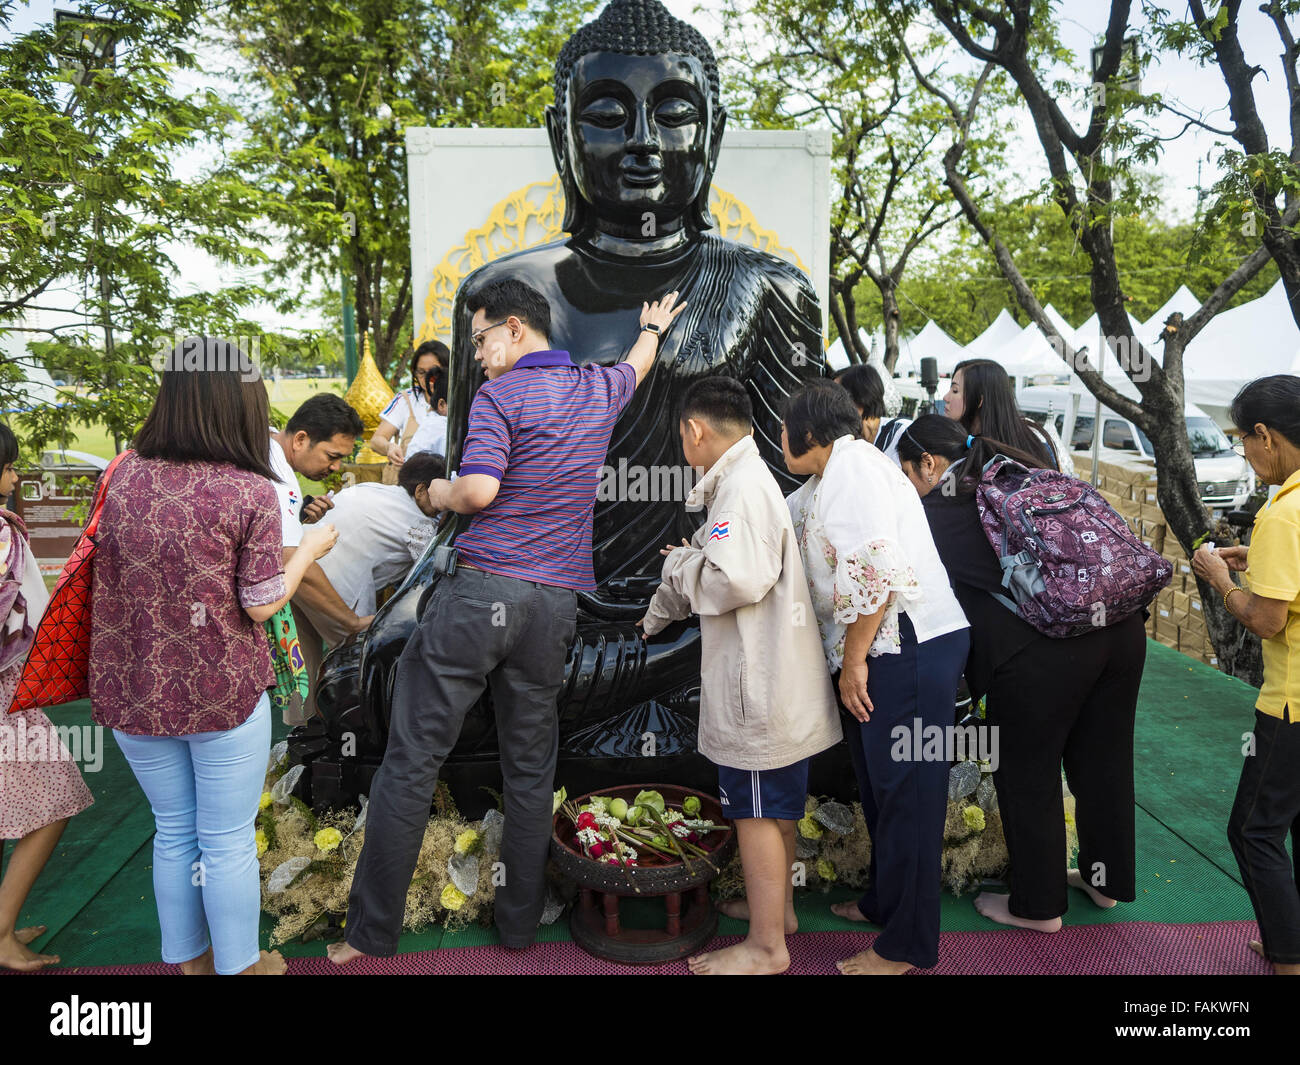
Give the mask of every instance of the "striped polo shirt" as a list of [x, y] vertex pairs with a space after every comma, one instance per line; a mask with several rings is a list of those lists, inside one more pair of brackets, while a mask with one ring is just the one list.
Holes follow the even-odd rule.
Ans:
[[636, 374], [632, 365], [575, 365], [567, 351], [545, 350], [525, 354], [507, 373], [482, 385], [472, 401], [458, 475], [487, 474], [502, 482], [493, 503], [475, 515], [455, 543], [461, 560], [488, 572], [576, 590], [595, 591], [591, 542], [594, 505], [614, 423], [635, 392]]

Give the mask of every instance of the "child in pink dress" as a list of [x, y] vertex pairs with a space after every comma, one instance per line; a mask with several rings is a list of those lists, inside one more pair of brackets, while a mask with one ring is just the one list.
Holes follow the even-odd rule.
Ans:
[[[49, 719], [39, 708], [8, 714], [35, 631], [49, 598], [28, 542], [25, 525], [17, 515], [0, 507], [0, 704], [0, 840], [17, 840], [0, 884], [0, 967], [29, 972], [60, 961], [57, 956], [36, 953], [26, 945], [47, 931], [44, 926], [16, 929], [16, 923], [29, 893], [57, 843], [69, 818], [94, 803], [77, 767]], [[0, 422], [0, 499], [7, 499], [17, 485], [17, 442], [11, 430]]]

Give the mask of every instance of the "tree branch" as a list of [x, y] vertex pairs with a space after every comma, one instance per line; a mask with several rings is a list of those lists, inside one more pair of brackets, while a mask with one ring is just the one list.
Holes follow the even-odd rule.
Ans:
[[[1243, 286], [1248, 283], [1271, 258], [1270, 250], [1262, 244], [1225, 279], [1191, 316], [1185, 319], [1180, 330], [1184, 345], [1192, 340], [1214, 316], [1218, 314]], [[1300, 220], [1300, 200], [1288, 207], [1280, 219], [1280, 225], [1290, 227]]]
[[[1210, 125], [1199, 118], [1181, 111], [1172, 105], [1161, 100], [1160, 108], [1171, 112], [1187, 121], [1187, 124], [1178, 136], [1190, 126], [1195, 125], [1217, 135], [1232, 138], [1236, 136], [1235, 130], [1224, 130]], [[1162, 140], [1172, 140], [1177, 138], [1156, 138]]]
[[1293, 163], [1300, 162], [1300, 79], [1297, 75], [1297, 59], [1300, 54], [1295, 38], [1286, 22], [1284, 13], [1278, 0], [1271, 0], [1259, 9], [1272, 19], [1284, 49], [1281, 58], [1290, 103], [1289, 118], [1291, 137], [1291, 147], [1290, 158]]

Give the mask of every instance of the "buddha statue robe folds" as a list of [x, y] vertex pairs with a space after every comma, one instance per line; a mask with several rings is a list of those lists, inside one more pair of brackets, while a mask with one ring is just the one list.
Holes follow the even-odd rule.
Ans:
[[[712, 49], [696, 29], [672, 16], [657, 0], [612, 0], [598, 19], [582, 27], [565, 45], [556, 66], [554, 103], [545, 116], [556, 165], [566, 193], [565, 238], [493, 260], [463, 279], [454, 305], [447, 467], [457, 467], [472, 397], [485, 378], [473, 355], [465, 295], [486, 281], [513, 276], [546, 296], [552, 315], [551, 347], [569, 351], [575, 362], [611, 364], [623, 358], [638, 336], [641, 304], [677, 290], [687, 309], [663, 336], [656, 363], [621, 417], [611, 440], [606, 466], [617, 472], [594, 506], [593, 551], [597, 591], [580, 594], [578, 631], [560, 704], [562, 765], [567, 737], [625, 714], [631, 736], [648, 720], [643, 707], [699, 686], [699, 631], [694, 621], [680, 623], [644, 642], [635, 628], [659, 580], [662, 546], [690, 536], [704, 516], [684, 506], [692, 482], [677, 436], [681, 403], [692, 380], [721, 373], [744, 381], [755, 406], [755, 440], [785, 493], [799, 485], [784, 468], [780, 443], [782, 402], [802, 384], [823, 374], [820, 309], [814, 287], [800, 269], [773, 255], [717, 236], [706, 203], [726, 121]], [[453, 542], [470, 519], [460, 517], [444, 528], [397, 596], [377, 617], [360, 652], [360, 710], [346, 708], [347, 699], [323, 698], [376, 742], [386, 730], [389, 679], [432, 573], [432, 546]], [[458, 752], [485, 754], [494, 746], [492, 717], [486, 705], [469, 715]], [[648, 490], [627, 490], [632, 477]]]

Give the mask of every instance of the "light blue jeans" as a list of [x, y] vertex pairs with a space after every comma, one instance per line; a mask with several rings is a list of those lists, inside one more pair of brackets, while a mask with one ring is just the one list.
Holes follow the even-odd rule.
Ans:
[[133, 735], [114, 730], [115, 738], [150, 803], [155, 819], [153, 879], [160, 924], [163, 961], [174, 964], [200, 957], [211, 942], [216, 972], [235, 975], [259, 960], [260, 885], [254, 825], [267, 768], [271, 733], [270, 700], [264, 692], [250, 717], [234, 729], [169, 737]]

